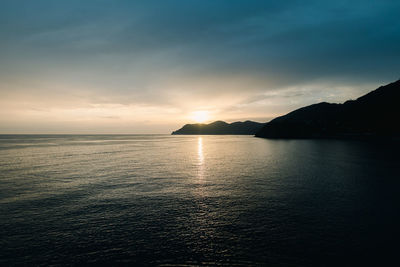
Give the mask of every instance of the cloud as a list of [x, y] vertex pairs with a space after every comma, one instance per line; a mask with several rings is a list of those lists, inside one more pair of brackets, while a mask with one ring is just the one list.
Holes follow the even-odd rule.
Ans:
[[[102, 0], [86, 2], [78, 1], [5, 1], [0, 2], [0, 59], [0, 93], [3, 98], [2, 103], [17, 110], [22, 108], [55, 107], [68, 109], [91, 108], [93, 104], [152, 108], [158, 111], [174, 108], [181, 114], [205, 107], [211, 110], [220, 110], [218, 116], [257, 117], [268, 117], [320, 99], [339, 101], [362, 94], [378, 85], [398, 79], [400, 66], [400, 22], [398, 18], [399, 1], [258, 1], [202, 1], [190, 0], [140, 1], [112, 1]], [[107, 115], [122, 118], [119, 114]]]

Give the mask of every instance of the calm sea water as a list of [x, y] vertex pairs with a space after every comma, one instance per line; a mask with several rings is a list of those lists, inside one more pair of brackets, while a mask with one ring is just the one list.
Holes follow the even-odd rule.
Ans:
[[400, 185], [399, 144], [382, 142], [311, 140], [268, 140], [245, 136], [98, 135], [92, 136], [65, 135], [2, 136], [0, 142], [0, 265], [112, 264], [161, 265], [241, 265], [314, 266], [362, 264], [368, 263], [387, 264], [397, 259], [399, 243]]

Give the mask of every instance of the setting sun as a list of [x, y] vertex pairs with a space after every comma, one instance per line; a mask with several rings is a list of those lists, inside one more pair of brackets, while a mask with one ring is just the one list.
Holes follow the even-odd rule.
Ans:
[[209, 112], [207, 111], [196, 111], [192, 113], [192, 118], [195, 122], [200, 123], [202, 123], [208, 120], [209, 118]]

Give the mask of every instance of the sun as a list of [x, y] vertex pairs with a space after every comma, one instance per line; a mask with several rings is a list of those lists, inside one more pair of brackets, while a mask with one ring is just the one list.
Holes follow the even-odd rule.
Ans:
[[208, 120], [209, 118], [209, 112], [207, 111], [201, 110], [203, 111], [196, 111], [192, 113], [192, 118], [195, 122], [200, 123], [202, 123]]

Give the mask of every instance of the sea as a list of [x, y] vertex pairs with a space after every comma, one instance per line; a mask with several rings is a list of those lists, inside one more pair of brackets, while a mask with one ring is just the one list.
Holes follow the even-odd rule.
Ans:
[[397, 141], [293, 140], [273, 140], [244, 136], [218, 135], [0, 135], [0, 266], [78, 266], [83, 265], [142, 266], [399, 266], [400, 228], [400, 145]]

